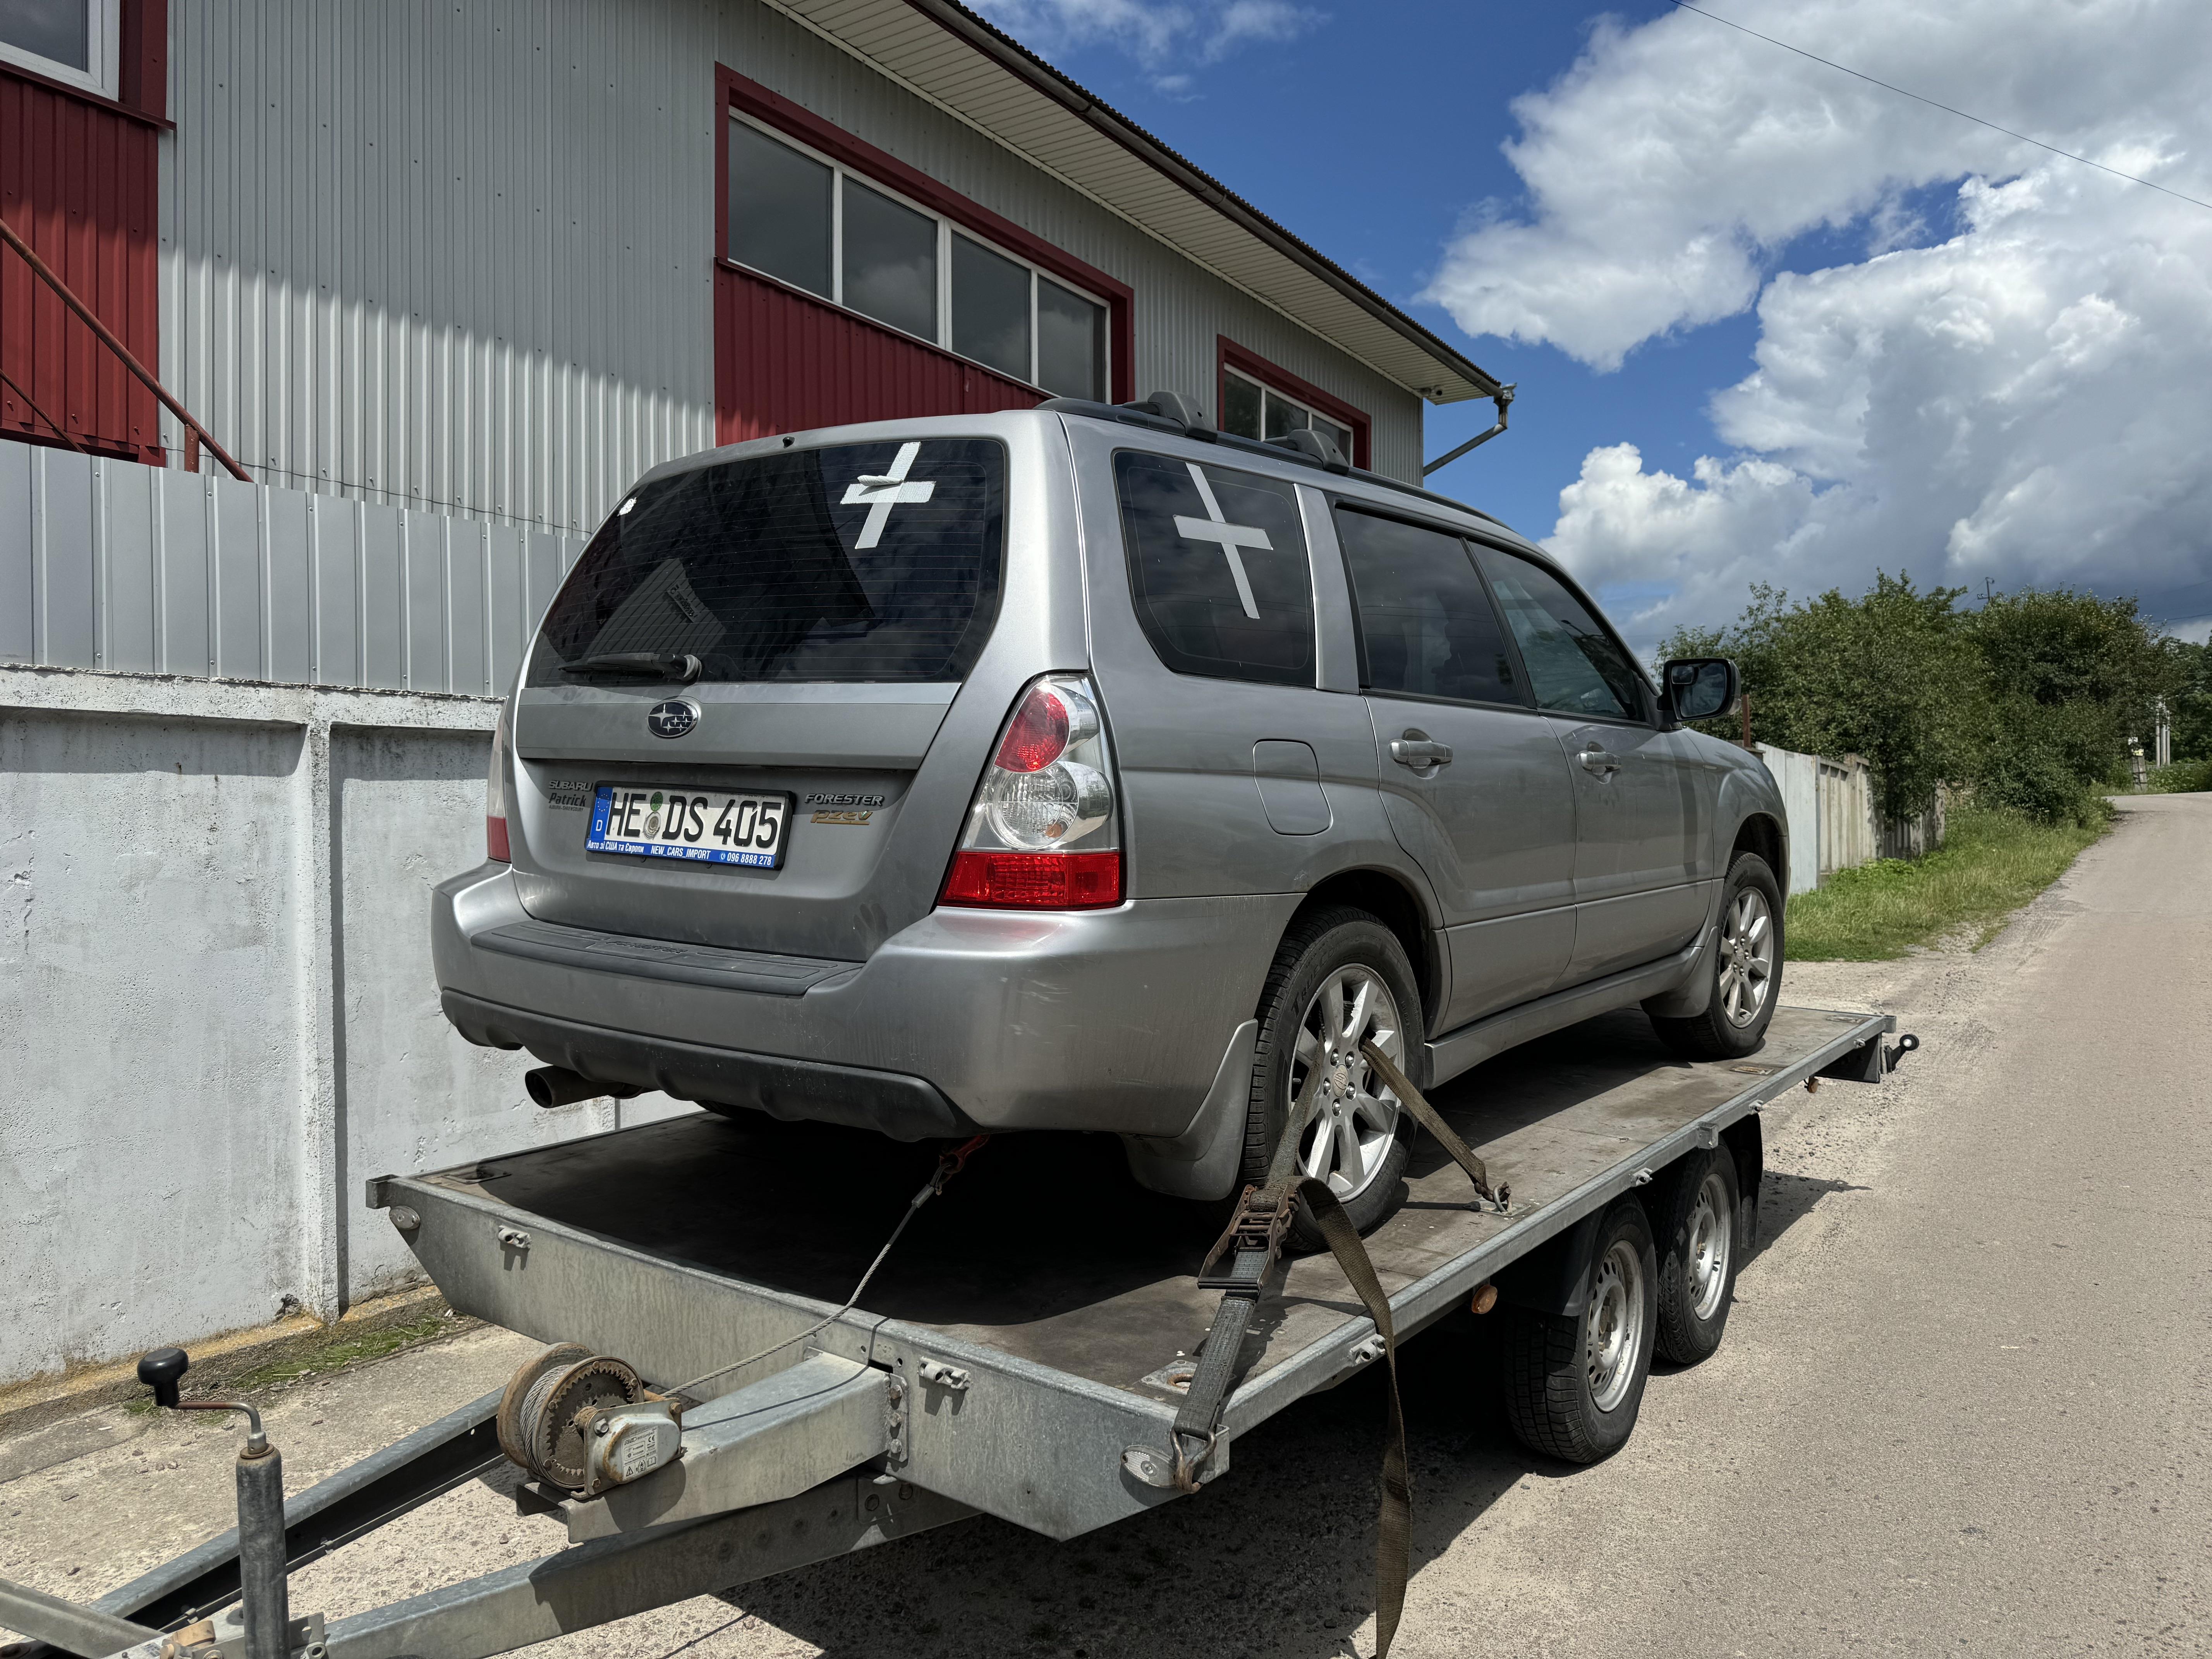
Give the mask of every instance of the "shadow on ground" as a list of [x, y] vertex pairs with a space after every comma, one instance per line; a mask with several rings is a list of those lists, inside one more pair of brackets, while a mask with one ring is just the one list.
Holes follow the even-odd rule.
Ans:
[[[841, 1659], [890, 1651], [915, 1656], [1030, 1655], [1083, 1658], [1188, 1652], [1210, 1659], [1241, 1655], [1326, 1659], [1352, 1653], [1351, 1634], [1372, 1613], [1377, 1480], [1384, 1421], [1383, 1376], [1378, 1370], [1301, 1403], [1237, 1442], [1232, 1474], [1201, 1494], [1061, 1545], [988, 1517], [727, 1592], [734, 1624], [758, 1620]], [[1581, 1477], [1584, 1472], [1526, 1451], [1506, 1429], [1502, 1406], [1503, 1321], [1461, 1314], [1447, 1320], [1403, 1351], [1401, 1375], [1414, 1498], [1413, 1568], [1416, 1576], [1518, 1482]], [[1769, 1246], [1842, 1183], [1770, 1173], [1762, 1196], [1762, 1249]]]

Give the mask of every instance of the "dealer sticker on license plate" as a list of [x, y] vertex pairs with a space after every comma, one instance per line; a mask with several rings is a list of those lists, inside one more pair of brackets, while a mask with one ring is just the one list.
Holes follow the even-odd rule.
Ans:
[[792, 796], [604, 783], [598, 784], [585, 842], [587, 851], [770, 868], [781, 866], [792, 814]]

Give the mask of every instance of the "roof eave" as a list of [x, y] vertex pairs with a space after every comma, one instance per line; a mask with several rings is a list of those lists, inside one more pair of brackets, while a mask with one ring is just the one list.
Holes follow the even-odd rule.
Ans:
[[[1464, 397], [1495, 397], [1502, 388], [1497, 379], [1285, 229], [1261, 213], [1123, 116], [956, 0], [907, 0], [907, 4], [1189, 192], [1200, 201], [1313, 276], [1469, 384]], [[1460, 401], [1443, 387], [1423, 391], [1433, 402]]]

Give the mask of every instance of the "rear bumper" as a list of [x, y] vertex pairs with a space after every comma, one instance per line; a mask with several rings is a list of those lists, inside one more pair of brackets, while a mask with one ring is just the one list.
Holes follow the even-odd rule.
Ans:
[[799, 963], [787, 958], [630, 941], [537, 921], [524, 911], [506, 866], [488, 866], [440, 885], [433, 900], [433, 953], [447, 1018], [471, 1042], [519, 1048], [599, 1080], [663, 1090], [684, 1098], [873, 1128], [903, 1139], [1015, 1128], [1056, 1128], [1176, 1137], [1191, 1127], [1237, 1026], [1250, 1018], [1274, 945], [1297, 903], [1297, 896], [1135, 901], [1110, 910], [1027, 914], [941, 908], [891, 938], [865, 963]]

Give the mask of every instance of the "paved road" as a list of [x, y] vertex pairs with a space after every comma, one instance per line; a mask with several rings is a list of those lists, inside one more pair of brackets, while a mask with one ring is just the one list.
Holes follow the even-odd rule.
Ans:
[[[1927, 1047], [1889, 1085], [1798, 1095], [1771, 1134], [1766, 1249], [1746, 1270], [1727, 1345], [1706, 1365], [1656, 1378], [1630, 1448], [1599, 1468], [1569, 1470], [1522, 1453], [1498, 1422], [1492, 1352], [1480, 1321], [1443, 1328], [1407, 1350], [1418, 1555], [1400, 1654], [2193, 1654], [2212, 1644], [2212, 795], [2131, 800], [2120, 827], [1990, 946], [1875, 965], [1793, 969], [1790, 998], [1893, 1009]], [[1239, 1445], [1234, 1478], [1200, 1498], [1061, 1547], [983, 1521], [551, 1645], [581, 1655], [1054, 1654], [1084, 1659], [1186, 1651], [1307, 1659], [1371, 1650], [1371, 1533], [1380, 1399], [1364, 1379], [1297, 1408]], [[227, 1437], [170, 1425], [0, 1486], [0, 1571], [85, 1597], [210, 1529], [226, 1486]], [[485, 1388], [514, 1358], [514, 1340], [486, 1333], [303, 1389], [278, 1406], [272, 1428], [305, 1479]], [[339, 1613], [556, 1547], [559, 1535], [479, 1486], [301, 1576], [295, 1604]]]

